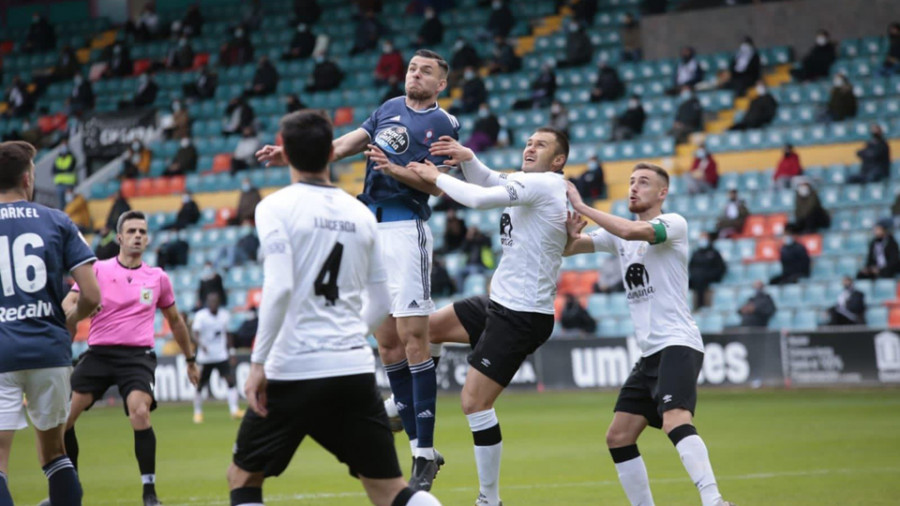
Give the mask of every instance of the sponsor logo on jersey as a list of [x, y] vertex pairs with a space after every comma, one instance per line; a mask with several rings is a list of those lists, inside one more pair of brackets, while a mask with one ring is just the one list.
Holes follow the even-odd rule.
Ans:
[[374, 143], [389, 154], [399, 155], [406, 152], [410, 143], [410, 136], [405, 126], [394, 126], [378, 132]]
[[0, 323], [28, 320], [31, 319], [48, 317], [53, 315], [53, 305], [49, 302], [40, 301], [13, 307], [6, 308], [0, 307]]
[[628, 291], [627, 300], [631, 302], [637, 302], [641, 300], [646, 300], [652, 294], [656, 292], [650, 284], [649, 274], [643, 264], [638, 263], [634, 263], [629, 265], [626, 270], [624, 278]]

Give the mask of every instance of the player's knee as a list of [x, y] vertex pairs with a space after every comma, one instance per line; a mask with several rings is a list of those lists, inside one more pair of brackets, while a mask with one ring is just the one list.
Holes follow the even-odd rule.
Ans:
[[692, 416], [689, 410], [682, 409], [674, 409], [663, 413], [663, 424], [662, 429], [667, 434], [679, 426], [687, 424], [692, 424]]
[[618, 448], [631, 445], [636, 443], [636, 437], [630, 432], [619, 427], [610, 426], [606, 434], [606, 443], [608, 448]]
[[137, 405], [129, 408], [129, 418], [134, 426], [149, 424], [150, 416], [150, 407], [143, 403]]
[[388, 364], [392, 364], [400, 362], [406, 358], [406, 354], [405, 349], [399, 341], [398, 342], [385, 345], [379, 344], [378, 348], [379, 350], [379, 355], [383, 363]]
[[464, 390], [461, 396], [461, 407], [464, 414], [467, 415], [491, 409], [492, 404]]
[[230, 489], [233, 489], [247, 487], [262, 487], [264, 479], [263, 473], [251, 473], [242, 469], [233, 463], [228, 468], [226, 474]]

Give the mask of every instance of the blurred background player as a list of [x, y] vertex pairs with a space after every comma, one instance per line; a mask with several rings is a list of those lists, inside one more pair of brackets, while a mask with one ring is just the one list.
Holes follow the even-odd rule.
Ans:
[[[93, 263], [93, 267], [102, 291], [101, 310], [92, 317], [88, 340], [89, 349], [81, 356], [72, 375], [72, 405], [65, 435], [65, 445], [76, 468], [79, 448], [74, 426], [79, 416], [101, 398], [110, 386], [115, 385], [124, 401], [124, 408], [134, 432], [134, 448], [143, 487], [143, 501], [145, 506], [159, 505], [155, 488], [156, 438], [150, 419], [150, 412], [157, 407], [154, 395], [156, 362], [154, 331], [154, 316], [157, 308], [161, 309], [171, 328], [174, 338], [187, 359], [189, 380], [196, 385], [199, 374], [192, 351], [187, 328], [177, 308], [169, 276], [161, 269], [147, 265], [142, 258], [149, 242], [146, 217], [142, 212], [133, 210], [124, 213], [119, 217], [116, 229], [120, 250], [117, 257]], [[81, 287], [77, 283], [63, 301], [63, 306], [68, 312], [79, 303]]]
[[193, 419], [194, 423], [202, 423], [204, 419], [202, 410], [203, 396], [203, 389], [209, 387], [212, 371], [218, 371], [219, 377], [225, 380], [228, 387], [227, 400], [230, 414], [233, 419], [240, 419], [245, 414], [239, 407], [239, 396], [234, 375], [235, 350], [232, 333], [228, 332], [231, 316], [229, 311], [220, 307], [221, 301], [218, 293], [212, 292], [207, 295], [205, 307], [201, 309], [195, 314], [191, 327], [196, 347], [196, 359], [201, 371], [195, 394]]
[[[413, 456], [411, 488], [428, 491], [444, 459], [434, 451], [433, 441], [436, 409], [436, 373], [432, 355], [441, 353], [428, 347], [428, 316], [435, 310], [430, 288], [433, 240], [427, 221], [431, 214], [428, 198], [440, 191], [406, 168], [407, 163], [428, 159], [440, 165], [442, 159], [428, 152], [432, 142], [445, 135], [458, 139], [459, 122], [437, 104], [437, 97], [447, 86], [448, 64], [440, 55], [428, 50], [418, 50], [409, 62], [405, 80], [406, 95], [386, 101], [357, 129], [333, 141], [335, 161], [364, 151], [368, 159], [363, 195], [358, 196], [376, 216], [383, 253], [392, 263], [388, 279], [391, 301], [390, 315], [375, 332], [381, 359], [385, 366], [397, 407], [409, 439]], [[283, 148], [275, 146], [266, 146], [257, 153], [261, 162], [285, 164]]]
[[334, 156], [331, 121], [315, 112], [302, 110], [282, 118], [281, 130], [293, 184], [265, 198], [256, 209], [256, 227], [261, 241], [264, 273], [258, 332], [245, 389], [250, 409], [241, 423], [228, 476], [231, 505], [261, 505], [264, 478], [281, 475], [304, 437], [308, 435], [349, 467], [352, 476], [359, 478], [371, 502], [379, 506], [431, 506], [441, 504], [427, 492], [410, 490], [402, 478], [392, 435], [376, 385], [374, 359], [365, 337], [379, 325], [389, 311], [388, 279], [382, 259], [376, 221], [365, 206], [329, 182], [328, 163]]
[[[0, 505], [13, 506], [7, 479], [10, 452], [15, 432], [26, 427], [23, 395], [28, 398], [27, 412], [34, 426], [37, 438], [38, 460], [48, 480], [49, 495], [54, 505], [81, 506], [82, 491], [76, 471], [66, 452], [63, 436], [69, 409], [69, 378], [72, 360], [71, 342], [76, 323], [93, 312], [100, 302], [100, 291], [91, 264], [96, 258], [71, 220], [63, 212], [30, 202], [34, 194], [34, 147], [25, 141], [0, 142], [0, 289], [0, 432]], [[62, 307], [63, 277], [68, 271], [83, 286], [84, 296], [65, 313]]]

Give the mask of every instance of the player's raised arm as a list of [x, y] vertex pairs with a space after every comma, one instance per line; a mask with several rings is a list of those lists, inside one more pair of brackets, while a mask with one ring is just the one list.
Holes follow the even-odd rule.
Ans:
[[447, 157], [443, 163], [460, 167], [467, 182], [482, 186], [494, 186], [503, 184], [501, 173], [490, 169], [479, 161], [472, 150], [464, 146], [450, 136], [441, 136], [438, 141], [434, 142], [430, 149], [430, 153], [435, 156]]
[[447, 174], [442, 174], [434, 164], [427, 160], [423, 163], [413, 162], [407, 167], [428, 183], [433, 184], [455, 201], [467, 207], [475, 209], [487, 209], [528, 204], [532, 201], [531, 192], [519, 183], [511, 183], [505, 186], [496, 186], [484, 187], [462, 181]]
[[370, 141], [370, 136], [362, 127], [347, 133], [333, 141], [332, 145], [334, 149], [334, 153], [332, 161], [337, 161], [350, 156], [363, 152]]
[[625, 240], [638, 240], [652, 243], [656, 242], [657, 234], [653, 226], [645, 221], [632, 221], [603, 212], [593, 208], [584, 203], [574, 184], [568, 181], [567, 195], [570, 203], [575, 211], [589, 218], [610, 233]]

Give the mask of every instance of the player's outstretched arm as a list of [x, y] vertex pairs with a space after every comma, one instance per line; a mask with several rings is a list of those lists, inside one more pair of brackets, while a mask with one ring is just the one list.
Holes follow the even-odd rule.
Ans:
[[74, 336], [77, 323], [81, 320], [91, 315], [100, 307], [101, 299], [100, 288], [91, 262], [74, 268], [71, 273], [80, 291], [71, 291], [62, 302], [66, 317], [66, 325], [70, 333]]
[[288, 164], [287, 160], [284, 154], [283, 147], [274, 145], [265, 145], [255, 153], [255, 155], [258, 161], [267, 167], [272, 166], [283, 166]]
[[500, 172], [493, 171], [478, 160], [473, 151], [449, 136], [441, 136], [438, 141], [431, 144], [430, 153], [435, 156], [447, 157], [444, 163], [448, 165], [459, 166], [467, 182], [482, 186], [494, 186], [503, 184], [503, 179]]
[[441, 191], [432, 183], [426, 182], [413, 171], [406, 167], [391, 163], [387, 157], [380, 148], [372, 144], [368, 144], [365, 153], [367, 157], [374, 161], [374, 169], [381, 171], [404, 184], [419, 191], [435, 196], [440, 195]]
[[520, 199], [517, 192], [505, 186], [497, 186], [483, 187], [459, 180], [449, 175], [441, 173], [432, 162], [426, 159], [424, 163], [413, 162], [409, 164], [407, 168], [414, 172], [425, 181], [434, 185], [445, 193], [451, 198], [462, 205], [475, 209], [487, 209], [526, 204], [531, 203], [526, 199]]
[[[177, 304], [174, 304], [162, 309], [163, 314], [172, 330], [173, 337], [187, 359], [191, 359], [194, 355], [187, 326], [178, 310]], [[199, 371], [197, 365], [193, 360], [188, 360], [188, 377], [192, 384], [196, 386], [199, 380]]]
[[595, 250], [593, 240], [590, 236], [581, 233], [587, 223], [578, 213], [572, 212], [567, 212], [567, 219], [566, 223], [567, 235], [567, 242], [562, 256], [569, 256], [579, 254], [593, 253]]
[[648, 222], [627, 220], [595, 209], [585, 204], [573, 183], [570, 180], [567, 184], [567, 196], [574, 210], [592, 220], [610, 233], [625, 240], [636, 240], [654, 242], [656, 234], [653, 228]]
[[333, 143], [334, 153], [332, 161], [337, 161], [350, 156], [363, 152], [371, 140], [368, 134], [363, 128], [358, 128], [334, 140]]

